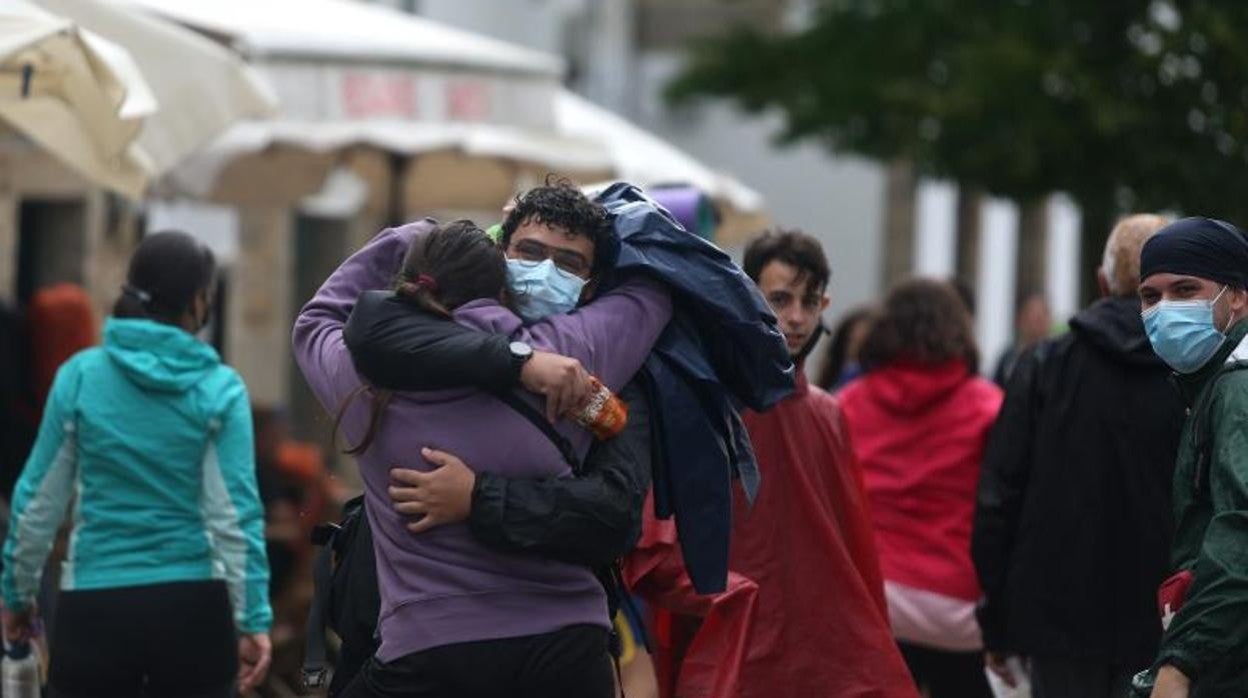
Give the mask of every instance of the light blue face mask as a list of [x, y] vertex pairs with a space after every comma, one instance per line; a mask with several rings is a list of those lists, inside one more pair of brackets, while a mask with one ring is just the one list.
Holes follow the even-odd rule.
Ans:
[[1213, 300], [1161, 301], [1141, 314], [1146, 331], [1156, 354], [1168, 365], [1180, 374], [1191, 374], [1202, 368], [1216, 353], [1226, 340], [1226, 335], [1217, 329], [1214, 322], [1214, 305], [1226, 290], [1225, 286]]
[[521, 317], [527, 322], [537, 321], [549, 315], [569, 312], [576, 307], [587, 281], [560, 269], [549, 259], [539, 262], [507, 259], [509, 286], [517, 302]]

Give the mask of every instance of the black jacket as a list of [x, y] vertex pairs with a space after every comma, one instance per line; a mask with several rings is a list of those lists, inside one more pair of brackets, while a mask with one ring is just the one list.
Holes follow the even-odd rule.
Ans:
[[[482, 543], [504, 551], [524, 552], [591, 567], [606, 566], [632, 549], [640, 535], [643, 503], [651, 482], [651, 441], [649, 405], [642, 391], [630, 384], [618, 396], [630, 406], [627, 427], [617, 438], [594, 443], [575, 478], [509, 478], [491, 473], [477, 473], [469, 522], [471, 533]], [[344, 338], [359, 372], [376, 387], [398, 390], [429, 390], [470, 385], [489, 391], [516, 389], [519, 374], [508, 350], [509, 339], [504, 335], [479, 332], [422, 311], [386, 292], [369, 292], [362, 295], [345, 327]]]
[[1021, 358], [1008, 385], [1004, 405], [990, 437], [983, 461], [971, 550], [985, 596], [978, 615], [987, 649], [1024, 654], [1100, 660], [1131, 668], [1150, 664], [1160, 637], [1155, 591], [1167, 572], [1172, 530], [1170, 503], [1171, 480], [1184, 413], [1165, 366], [1153, 353], [1139, 316], [1140, 304], [1132, 298], [1099, 300], [1072, 320], [1070, 334], [1043, 343]]

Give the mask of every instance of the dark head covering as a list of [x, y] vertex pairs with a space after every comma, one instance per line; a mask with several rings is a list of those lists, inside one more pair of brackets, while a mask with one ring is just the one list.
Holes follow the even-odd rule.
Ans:
[[1164, 227], [1146, 242], [1142, 250], [1140, 276], [1142, 280], [1156, 273], [1170, 273], [1207, 279], [1239, 289], [1248, 288], [1248, 237], [1238, 227], [1224, 221], [1209, 218], [1191, 217], [1176, 221]]

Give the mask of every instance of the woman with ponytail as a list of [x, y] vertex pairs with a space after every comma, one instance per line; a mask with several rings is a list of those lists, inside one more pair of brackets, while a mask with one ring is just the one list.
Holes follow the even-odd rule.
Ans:
[[14, 491], [11, 524], [3, 550], [4, 631], [7, 644], [27, 642], [36, 629], [34, 600], [43, 564], [72, 500], [72, 529], [52, 641], [49, 684], [52, 696], [186, 696], [222, 698], [250, 690], [264, 678], [270, 661], [268, 571], [263, 534], [264, 519], [256, 484], [249, 398], [241, 378], [195, 335], [208, 321], [216, 267], [211, 251], [186, 233], [166, 232], [146, 236], [131, 259], [126, 282], [105, 326], [103, 345], [80, 352], [62, 366], [54, 379], [35, 446]]

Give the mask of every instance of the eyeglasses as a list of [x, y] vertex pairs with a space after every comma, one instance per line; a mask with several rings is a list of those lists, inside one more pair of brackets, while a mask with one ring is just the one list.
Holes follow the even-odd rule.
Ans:
[[570, 274], [587, 279], [591, 270], [590, 262], [580, 253], [564, 249], [550, 247], [534, 240], [527, 239], [511, 243], [510, 249], [514, 255], [525, 261], [540, 262], [548, 259], [552, 260], [556, 267]]

